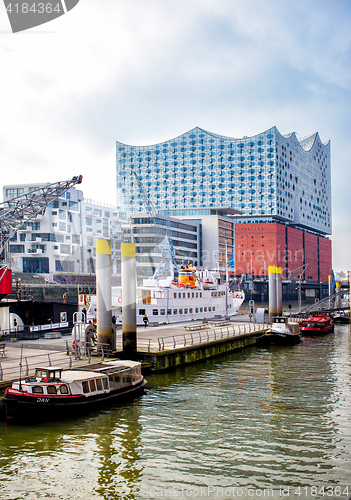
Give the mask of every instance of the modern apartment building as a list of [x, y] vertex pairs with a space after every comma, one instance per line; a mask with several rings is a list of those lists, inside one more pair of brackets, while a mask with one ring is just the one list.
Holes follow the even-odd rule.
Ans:
[[[82, 191], [75, 188], [71, 188], [47, 207], [44, 215], [38, 217], [21, 228], [14, 236], [10, 242], [8, 252], [8, 260], [14, 272], [33, 273], [44, 273], [53, 276], [62, 274], [79, 275], [87, 275], [95, 273], [96, 239], [102, 238], [111, 239], [113, 248], [112, 254], [113, 272], [118, 274], [120, 267], [120, 244], [122, 240], [122, 223], [126, 223], [126, 214], [124, 214], [115, 207], [85, 199]], [[32, 191], [45, 185], [45, 183], [28, 185], [12, 185], [4, 186], [3, 191], [4, 202], [24, 193]]]

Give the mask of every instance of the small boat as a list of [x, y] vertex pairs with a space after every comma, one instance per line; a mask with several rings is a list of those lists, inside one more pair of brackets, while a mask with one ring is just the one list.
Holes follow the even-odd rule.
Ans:
[[301, 341], [301, 332], [294, 333], [290, 330], [287, 324], [287, 318], [283, 317], [274, 317], [272, 326], [259, 339], [261, 344], [268, 345], [272, 344], [275, 345], [292, 345], [297, 343]]
[[302, 336], [327, 334], [334, 331], [334, 323], [332, 318], [330, 314], [324, 311], [320, 311], [318, 312], [314, 312], [312, 316], [302, 321], [300, 325], [300, 329]]
[[52, 418], [60, 418], [79, 413], [85, 413], [91, 410], [115, 401], [123, 401], [127, 398], [142, 393], [146, 382], [141, 373], [141, 362], [113, 360], [94, 364], [87, 369], [64, 370], [60, 367], [49, 366], [36, 368], [35, 375], [12, 383], [11, 387], [7, 389], [4, 397], [7, 419], [13, 419], [23, 421], [44, 420]]

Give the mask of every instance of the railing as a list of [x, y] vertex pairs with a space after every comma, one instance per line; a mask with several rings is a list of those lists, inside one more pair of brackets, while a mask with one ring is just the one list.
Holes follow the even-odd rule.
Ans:
[[19, 379], [20, 374], [22, 378], [34, 375], [35, 369], [40, 366], [58, 366], [62, 368], [72, 368], [78, 365], [90, 364], [92, 355], [101, 356], [102, 362], [105, 358], [109, 358], [110, 348], [108, 344], [97, 344], [94, 346], [87, 346], [83, 351], [83, 346], [79, 345], [78, 349], [72, 349], [66, 341], [66, 352], [56, 352], [31, 355], [24, 354], [26, 349], [24, 347], [21, 356], [19, 348], [18, 364], [17, 366], [7, 363], [8, 358], [4, 361], [0, 362], [0, 381]]
[[201, 330], [188, 331], [183, 334], [164, 337], [156, 339], [138, 339], [138, 343], [137, 345], [138, 351], [153, 352], [157, 352], [195, 345], [226, 338], [230, 338], [249, 333], [257, 332], [269, 328], [270, 324], [248, 323], [239, 325], [225, 326], [220, 328]]

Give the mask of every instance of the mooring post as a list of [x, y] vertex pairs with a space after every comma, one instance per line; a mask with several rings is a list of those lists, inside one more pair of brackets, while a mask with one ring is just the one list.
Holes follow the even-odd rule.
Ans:
[[121, 270], [122, 292], [122, 324], [123, 350], [124, 356], [129, 357], [135, 356], [137, 349], [136, 318], [136, 280], [135, 243], [121, 243]]
[[112, 323], [112, 300], [111, 277], [112, 273], [111, 264], [111, 240], [98, 239], [96, 243], [96, 293], [97, 315], [97, 342], [100, 344], [109, 344], [110, 348], [114, 348], [113, 344]]

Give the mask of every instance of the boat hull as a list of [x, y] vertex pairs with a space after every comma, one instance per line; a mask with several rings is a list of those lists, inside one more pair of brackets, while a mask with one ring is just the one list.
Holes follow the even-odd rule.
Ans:
[[296, 334], [286, 335], [279, 333], [265, 333], [260, 339], [260, 343], [264, 345], [293, 345], [298, 343], [301, 342], [301, 334]]
[[334, 330], [334, 324], [330, 326], [321, 328], [316, 328], [302, 327], [300, 328], [301, 334], [302, 336], [321, 335], [325, 335], [333, 332]]
[[94, 394], [89, 396], [79, 395], [69, 395], [65, 396], [29, 394], [24, 393], [12, 394], [6, 394], [4, 399], [6, 410], [6, 417], [9, 421], [13, 420], [17, 422], [29, 422], [63, 418], [79, 414], [85, 414], [96, 409], [115, 403], [119, 403], [143, 393], [147, 381], [144, 379], [137, 384], [111, 390], [107, 393], [99, 394]]

